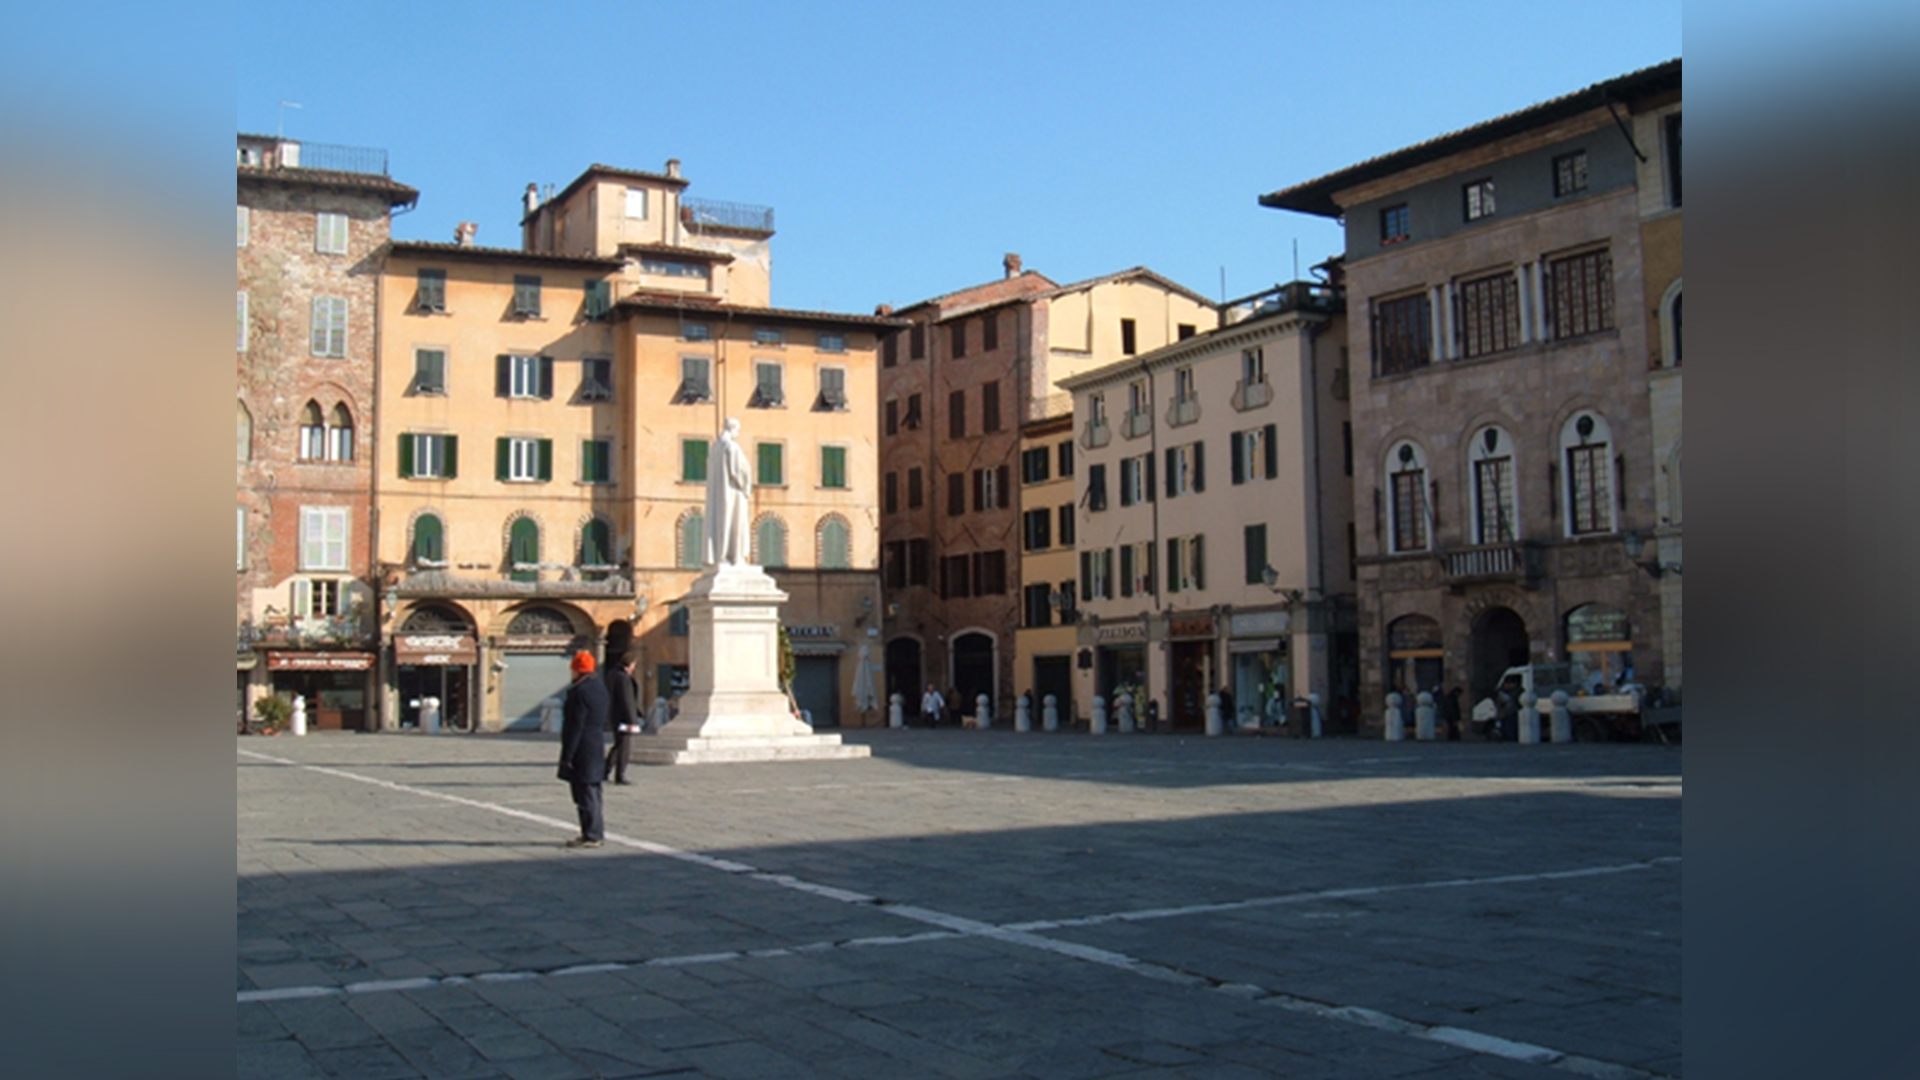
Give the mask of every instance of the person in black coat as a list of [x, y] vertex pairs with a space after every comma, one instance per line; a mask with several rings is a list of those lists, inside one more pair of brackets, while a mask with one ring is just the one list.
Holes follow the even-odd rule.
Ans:
[[606, 771], [612, 773], [615, 785], [626, 785], [630, 783], [626, 776], [629, 764], [632, 737], [639, 729], [640, 721], [638, 688], [632, 673], [636, 660], [632, 653], [620, 654], [610, 653], [603, 677], [611, 700], [609, 716], [613, 729], [613, 746], [608, 753]]
[[594, 676], [596, 665], [591, 652], [576, 652], [571, 664], [573, 682], [565, 697], [558, 776], [569, 783], [581, 824], [581, 835], [567, 841], [567, 847], [599, 847], [604, 840], [604, 820], [602, 810], [602, 786], [606, 773], [606, 752], [604, 735], [610, 712], [610, 700], [606, 684]]

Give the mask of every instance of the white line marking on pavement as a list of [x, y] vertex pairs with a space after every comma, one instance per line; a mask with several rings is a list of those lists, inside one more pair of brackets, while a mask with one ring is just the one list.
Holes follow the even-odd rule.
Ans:
[[[1096, 925], [1116, 921], [1139, 921], [1320, 900], [1372, 896], [1411, 890], [1522, 883], [1632, 872], [1680, 862], [1680, 856], [1660, 857], [1636, 863], [1535, 873], [1329, 890], [1225, 903], [1154, 909], [1030, 923], [996, 925], [913, 905], [889, 903], [874, 897], [610, 832], [607, 842], [765, 882], [837, 902], [872, 906], [876, 910], [943, 929], [943, 933], [855, 939], [844, 943], [656, 958], [636, 963], [577, 964], [552, 971], [491, 972], [475, 975], [369, 981], [342, 986], [301, 986], [237, 992], [237, 1004], [349, 994], [389, 992], [482, 981], [499, 982], [625, 970], [636, 967], [669, 967], [726, 962], [848, 946], [903, 944], [954, 937], [987, 938], [1118, 969], [1176, 985], [1209, 987], [1297, 1012], [1450, 1045], [1482, 1054], [1545, 1065], [1598, 1080], [1673, 1080], [1659, 1074], [1450, 1026], [1426, 1025], [1365, 1007], [1332, 1005], [1244, 984], [1229, 984], [1109, 950], [1040, 936], [1035, 930]], [[573, 830], [578, 824], [515, 808], [241, 749], [244, 756], [414, 795], [456, 803], [547, 826]]]

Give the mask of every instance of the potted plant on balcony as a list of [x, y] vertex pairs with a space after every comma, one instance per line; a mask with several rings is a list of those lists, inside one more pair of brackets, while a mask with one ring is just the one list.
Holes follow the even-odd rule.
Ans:
[[269, 735], [276, 735], [286, 727], [292, 714], [292, 705], [289, 699], [278, 694], [266, 696], [255, 702], [254, 711], [259, 721], [258, 725], [259, 733]]

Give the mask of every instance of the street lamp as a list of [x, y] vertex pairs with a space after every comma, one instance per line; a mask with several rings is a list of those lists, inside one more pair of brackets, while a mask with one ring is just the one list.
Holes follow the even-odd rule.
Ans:
[[1627, 560], [1645, 571], [1653, 578], [1657, 580], [1669, 573], [1679, 576], [1682, 572], [1681, 563], [1663, 563], [1658, 559], [1657, 549], [1654, 557], [1643, 560], [1647, 544], [1646, 538], [1638, 532], [1630, 531], [1621, 536], [1622, 549]]
[[1283, 588], [1278, 585], [1279, 577], [1278, 573], [1269, 563], [1262, 571], [1261, 576], [1263, 581], [1271, 591], [1281, 596], [1288, 606], [1298, 603], [1304, 597], [1304, 590], [1297, 588]]

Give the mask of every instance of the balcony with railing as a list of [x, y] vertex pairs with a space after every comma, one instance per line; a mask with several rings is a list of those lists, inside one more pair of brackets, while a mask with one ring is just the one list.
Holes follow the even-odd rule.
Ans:
[[1198, 421], [1201, 414], [1201, 408], [1198, 396], [1173, 399], [1166, 415], [1167, 424], [1171, 427], [1184, 426]]
[[1237, 382], [1231, 397], [1230, 403], [1235, 410], [1243, 412], [1261, 407], [1269, 403], [1273, 397], [1273, 389], [1270, 383], [1263, 379], [1257, 382]]
[[1123, 418], [1121, 424], [1123, 434], [1130, 439], [1144, 436], [1151, 432], [1153, 424], [1152, 415], [1150, 411], [1146, 409], [1135, 411], [1129, 411]]
[[1111, 428], [1108, 423], [1100, 419], [1089, 419], [1083, 426], [1082, 444], [1084, 448], [1090, 450], [1100, 448], [1110, 444], [1112, 435]]
[[1522, 542], [1511, 542], [1454, 549], [1439, 553], [1445, 579], [1449, 584], [1462, 584], [1479, 581], [1503, 581], [1529, 585], [1537, 581], [1541, 573], [1541, 560], [1539, 550], [1535, 545]]
[[697, 230], [709, 228], [772, 234], [774, 230], [774, 210], [770, 207], [696, 198], [682, 197], [680, 201], [681, 222]]

